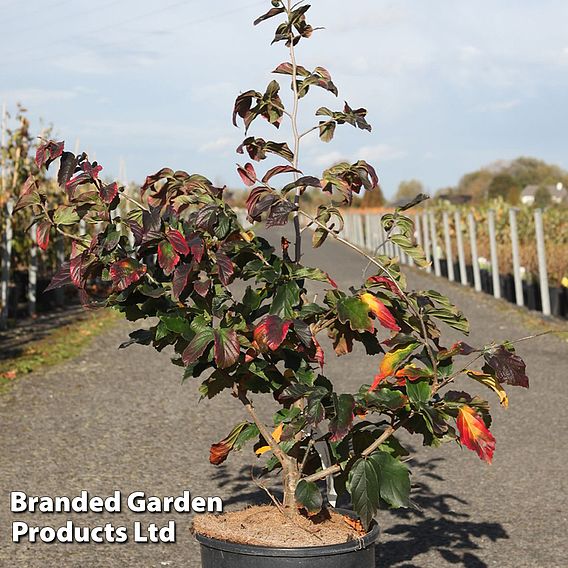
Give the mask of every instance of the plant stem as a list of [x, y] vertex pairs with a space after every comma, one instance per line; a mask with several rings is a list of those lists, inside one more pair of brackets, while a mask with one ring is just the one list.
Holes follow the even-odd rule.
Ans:
[[[395, 425], [388, 426], [378, 439], [371, 444], [361, 453], [362, 457], [366, 457], [376, 450], [383, 443], [397, 430], [402, 426], [413, 416], [412, 412], [408, 417], [400, 421]], [[341, 468], [339, 464], [334, 465], [329, 467], [304, 478], [303, 479], [308, 482], [314, 482], [325, 478], [341, 471]]]
[[[298, 169], [300, 145], [301, 138], [298, 128], [298, 115], [299, 97], [297, 81], [297, 64], [293, 40], [293, 32], [291, 32], [289, 49], [292, 68], [292, 72], [291, 76], [293, 95], [293, 108], [290, 114], [292, 131], [294, 142], [294, 151], [293, 168]], [[294, 226], [296, 238], [294, 260], [296, 263], [300, 262], [301, 256], [301, 248], [302, 238], [298, 212], [301, 193], [301, 187], [296, 187], [294, 202], [295, 207], [294, 216]], [[287, 0], [287, 13], [289, 18], [291, 17], [292, 5], [291, 0]], [[298, 178], [298, 173], [295, 172], [293, 177], [296, 182]]]

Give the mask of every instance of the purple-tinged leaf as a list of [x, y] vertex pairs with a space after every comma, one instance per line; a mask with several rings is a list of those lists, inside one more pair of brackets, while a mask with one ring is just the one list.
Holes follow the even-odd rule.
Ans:
[[487, 365], [493, 369], [499, 382], [509, 384], [513, 386], [520, 386], [525, 388], [529, 388], [529, 380], [526, 374], [526, 366], [523, 360], [517, 355], [510, 351], [503, 345], [499, 345], [484, 355]]
[[192, 264], [183, 263], [178, 266], [177, 267], [174, 272], [172, 280], [172, 293], [173, 297], [177, 300], [180, 298], [187, 286], [192, 269]]
[[45, 289], [44, 292], [46, 292], [68, 285], [72, 284], [70, 272], [70, 265], [69, 261], [67, 261], [62, 263], [55, 275], [52, 278], [49, 284]]
[[[276, 69], [271, 72], [277, 74], [292, 75], [293, 73], [293, 68], [292, 63], [286, 62], [280, 64]], [[310, 72], [305, 68], [303, 66], [297, 65], [296, 70], [296, 74], [302, 77], [306, 77], [310, 75]]]
[[147, 267], [136, 260], [131, 258], [126, 258], [110, 264], [109, 273], [115, 290], [119, 292], [124, 290], [132, 284], [140, 280], [145, 273], [146, 273]]
[[281, 6], [282, 7], [276, 7], [272, 8], [267, 12], [261, 16], [256, 19], [253, 24], [256, 25], [268, 19], [285, 12], [285, 8]]
[[104, 203], [110, 204], [115, 198], [118, 194], [119, 187], [117, 182], [113, 182], [109, 184], [103, 184], [98, 188], [99, 194]]
[[45, 165], [46, 169], [48, 169], [49, 165], [63, 153], [64, 146], [64, 142], [55, 142], [50, 140], [39, 145], [36, 152], [35, 161], [37, 166], [41, 169]]
[[176, 252], [181, 255], [186, 255], [190, 253], [190, 248], [185, 238], [181, 232], [177, 230], [173, 229], [166, 229], [166, 236], [168, 240], [171, 244]]
[[31, 205], [39, 205], [41, 202], [39, 194], [39, 187], [34, 175], [29, 175], [21, 188], [18, 200], [13, 210], [13, 214], [20, 210]]
[[45, 251], [47, 249], [49, 242], [51, 225], [51, 221], [46, 220], [38, 223], [36, 230], [36, 237], [37, 243], [41, 250]]
[[79, 288], [83, 288], [82, 273], [82, 264], [83, 258], [82, 254], [78, 254], [71, 259], [69, 269], [71, 280], [75, 287]]
[[217, 366], [222, 369], [228, 368], [237, 362], [240, 354], [240, 344], [235, 330], [231, 329], [218, 329], [214, 331], [214, 353]]
[[174, 249], [171, 243], [167, 241], [161, 241], [158, 246], [158, 263], [164, 272], [165, 276], [169, 276], [180, 261], [180, 257]]
[[73, 153], [69, 152], [63, 152], [61, 156], [60, 165], [57, 178], [58, 183], [61, 188], [65, 188], [67, 182], [71, 179], [74, 174], [79, 160]]
[[271, 178], [277, 175], [284, 173], [301, 173], [300, 170], [288, 165], [279, 165], [281, 166], [276, 166], [267, 171], [265, 175], [263, 176], [262, 181], [264, 184], [268, 183]]
[[278, 155], [283, 158], [292, 163], [294, 159], [294, 155], [286, 143], [279, 143], [268, 141], [268, 142], [261, 138], [248, 137], [243, 142], [236, 150], [239, 154], [243, 154], [245, 149], [246, 149], [251, 159], [258, 161], [265, 159], [267, 153], [272, 153]]
[[185, 365], [189, 365], [196, 362], [201, 356], [212, 341], [216, 338], [213, 331], [210, 327], [203, 327], [198, 331], [182, 354], [182, 360]]
[[346, 436], [350, 429], [353, 422], [355, 403], [353, 396], [348, 394], [340, 394], [335, 401], [335, 416], [330, 420], [329, 429], [331, 434], [330, 441], [335, 442], [341, 441]]
[[288, 218], [290, 213], [295, 210], [295, 205], [291, 202], [285, 199], [280, 201], [274, 205], [270, 207], [269, 213], [266, 222], [266, 227], [269, 228], [275, 226], [280, 226], [284, 225], [288, 222]]
[[233, 263], [228, 256], [223, 253], [217, 253], [216, 258], [219, 278], [222, 284], [226, 286], [228, 285], [234, 273], [234, 267]]
[[193, 286], [196, 293], [202, 297], [206, 296], [209, 290], [211, 283], [212, 282], [208, 279], [203, 281], [199, 280], [196, 281]]
[[200, 263], [202, 259], [205, 249], [205, 244], [202, 238], [198, 234], [192, 233], [187, 240], [187, 243], [190, 249], [192, 255], [196, 263]]

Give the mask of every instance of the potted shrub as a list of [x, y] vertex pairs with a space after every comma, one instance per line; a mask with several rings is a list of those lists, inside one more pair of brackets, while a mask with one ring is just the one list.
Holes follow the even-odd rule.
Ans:
[[[350, 206], [354, 192], [371, 191], [379, 184], [374, 168], [366, 162], [339, 163], [314, 176], [302, 171], [298, 156], [303, 137], [316, 130], [324, 143], [331, 140], [340, 124], [370, 131], [365, 109], [344, 105], [341, 110], [318, 109], [316, 123], [303, 132], [298, 127], [298, 108], [309, 89], [321, 88], [336, 96], [337, 89], [325, 67], [308, 69], [296, 63], [296, 48], [316, 30], [305, 19], [310, 5], [273, 0], [271, 9], [254, 22], [280, 18], [273, 42], [284, 42], [289, 56], [273, 72], [291, 84], [291, 105], [286, 105], [280, 95], [281, 85], [274, 79], [263, 92], [250, 90], [237, 97], [232, 120], [244, 122], [246, 138], [236, 151], [260, 163], [271, 153], [283, 162], [262, 172], [249, 161], [237, 169], [248, 190], [246, 213], [250, 221], [278, 228], [293, 218], [294, 242], [283, 238], [276, 247], [240, 224], [241, 215], [229, 206], [221, 189], [201, 175], [165, 168], [147, 178], [137, 196], [130, 195], [118, 183], [101, 181], [99, 164], [65, 150], [63, 142], [43, 141], [36, 154], [37, 167], [43, 169], [59, 158], [58, 179], [65, 203], [56, 205], [47, 198], [33, 176], [27, 180], [16, 208], [33, 207], [39, 246], [46, 250], [52, 233], [59, 233], [72, 241], [71, 254], [52, 281], [50, 289], [73, 283], [85, 305], [114, 307], [132, 321], [150, 319], [145, 328], [131, 333], [129, 342], [174, 350], [174, 361], [187, 381], [199, 381], [200, 397], [232, 396], [243, 405], [243, 421], [228, 427], [227, 437], [211, 445], [210, 462], [222, 464], [232, 451], [251, 443], [266, 472], [280, 470], [283, 498], [270, 494], [275, 507], [248, 515], [244, 536], [223, 541], [231, 515], [197, 520], [196, 530], [202, 545], [204, 566], [303, 566], [308, 556], [310, 566], [374, 566], [373, 543], [379, 531], [373, 519], [381, 506], [404, 507], [410, 504], [411, 475], [404, 459], [408, 453], [396, 435], [403, 430], [420, 435], [427, 446], [453, 441], [476, 452], [483, 461], [491, 462], [495, 446], [487, 401], [451, 387], [458, 377], [490, 388], [504, 406], [508, 401], [503, 385], [528, 387], [525, 366], [510, 343], [472, 347], [461, 341], [448, 345], [442, 338], [441, 323], [468, 335], [468, 320], [446, 297], [434, 291], [409, 291], [396, 258], [369, 255], [341, 238], [342, 216], [339, 206]], [[311, 247], [320, 247], [328, 237], [336, 239], [365, 256], [373, 270], [357, 289], [343, 290], [321, 268], [304, 266], [301, 220], [311, 228]], [[361, 389], [346, 394], [326, 376], [326, 354], [319, 341], [326, 334], [336, 355], [348, 355], [357, 341], [378, 361], [376, 377], [361, 377]], [[413, 223], [404, 212], [426, 198], [422, 195], [381, 219], [388, 238], [424, 266], [424, 252], [415, 244]], [[248, 134], [249, 127], [261, 116], [277, 129], [286, 121], [291, 127], [293, 143], [265, 140]], [[257, 542], [250, 537], [254, 521], [265, 523], [268, 514], [288, 531], [282, 544]], [[332, 480], [336, 491], [349, 496], [355, 513], [338, 513], [327, 503], [321, 483]], [[302, 208], [302, 196], [308, 187], [327, 194], [330, 201], [311, 214]], [[276, 402], [278, 410], [270, 421], [261, 420], [256, 408]], [[320, 537], [325, 526], [342, 531], [330, 541]], [[314, 283], [325, 289], [316, 299], [306, 294]], [[293, 543], [308, 539], [308, 546]], [[82, 233], [84, 224], [94, 229]]]

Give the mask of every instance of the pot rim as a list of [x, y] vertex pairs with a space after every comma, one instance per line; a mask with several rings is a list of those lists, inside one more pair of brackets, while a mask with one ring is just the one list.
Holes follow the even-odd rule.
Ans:
[[[282, 557], [310, 557], [343, 554], [365, 549], [374, 544], [379, 535], [380, 529], [377, 522], [373, 520], [370, 530], [362, 537], [356, 540], [330, 545], [302, 547], [276, 547], [235, 543], [205, 536], [196, 532], [195, 536], [201, 545], [210, 548], [238, 554], [253, 556]], [[353, 511], [339, 508], [334, 508], [334, 510], [344, 515], [348, 515], [352, 518], [357, 518]]]

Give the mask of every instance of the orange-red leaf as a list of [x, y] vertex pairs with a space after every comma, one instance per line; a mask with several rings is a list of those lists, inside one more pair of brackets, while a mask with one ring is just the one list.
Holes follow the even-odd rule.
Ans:
[[396, 331], [400, 331], [400, 328], [396, 322], [395, 318], [387, 308], [382, 301], [381, 301], [371, 293], [365, 293], [361, 295], [361, 300], [367, 305], [369, 309], [377, 318], [383, 327]]
[[228, 455], [233, 448], [235, 443], [243, 429], [249, 424], [246, 422], [242, 422], [235, 427], [229, 434], [228, 436], [219, 442], [211, 445], [210, 452], [210, 464], [219, 465], [225, 461]]
[[460, 437], [460, 443], [469, 449], [476, 452], [480, 458], [488, 463], [491, 463], [495, 448], [495, 439], [480, 417], [473, 408], [467, 405], [463, 405], [459, 410], [457, 421], [457, 426]]
[[379, 367], [379, 374], [376, 375], [370, 390], [374, 390], [380, 383], [388, 377], [393, 375], [398, 367], [405, 361], [418, 345], [416, 342], [395, 347], [394, 349], [384, 355]]

